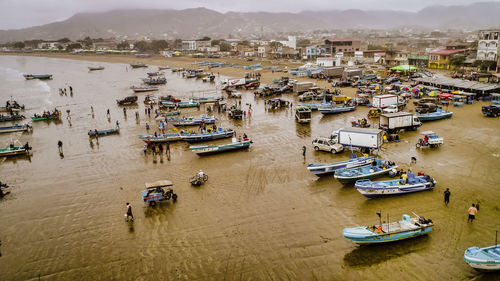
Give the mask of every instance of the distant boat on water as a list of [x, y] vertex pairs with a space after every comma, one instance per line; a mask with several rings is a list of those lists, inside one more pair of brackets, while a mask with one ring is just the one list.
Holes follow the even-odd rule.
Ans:
[[41, 80], [48, 80], [52, 79], [53, 74], [23, 74], [26, 80], [38, 79]]
[[88, 67], [89, 71], [104, 70], [104, 67], [102, 66], [98, 66], [94, 67]]
[[129, 65], [133, 68], [144, 68], [148, 67], [146, 64], [142, 63], [134, 63]]

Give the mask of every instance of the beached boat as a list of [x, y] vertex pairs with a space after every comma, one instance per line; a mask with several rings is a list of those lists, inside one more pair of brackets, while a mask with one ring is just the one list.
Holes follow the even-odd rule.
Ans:
[[0, 114], [0, 122], [14, 121], [21, 120], [25, 118], [25, 116], [21, 115], [4, 115]]
[[222, 128], [218, 128], [218, 130], [214, 132], [206, 133], [186, 133], [182, 134], [182, 140], [184, 140], [188, 142], [197, 142], [214, 140], [219, 139], [232, 137], [234, 135], [234, 131], [230, 129], [226, 130]]
[[437, 182], [428, 175], [420, 176], [414, 176], [416, 175], [408, 171], [408, 178], [405, 184], [402, 179], [389, 180], [383, 181], [357, 180], [355, 184], [355, 188], [363, 195], [368, 198], [372, 198], [391, 195], [397, 195], [416, 192], [421, 191], [432, 190]]
[[163, 101], [161, 102], [164, 107], [175, 107], [177, 106], [179, 108], [188, 108], [200, 106], [198, 102], [190, 101], [178, 102], [164, 101]]
[[166, 116], [173, 116], [180, 115], [181, 113], [181, 111], [179, 110], [175, 111], [161, 113], [161, 115]]
[[376, 158], [369, 156], [367, 157], [357, 157], [344, 161], [337, 162], [333, 163], [311, 163], [307, 165], [307, 169], [312, 173], [317, 176], [324, 176], [334, 174], [336, 170], [354, 168], [362, 166], [371, 164]]
[[309, 123], [311, 122], [311, 109], [307, 107], [299, 106], [296, 108], [296, 112], [295, 117], [297, 121], [298, 122], [302, 124]]
[[0, 127], [0, 133], [6, 133], [22, 131], [28, 131], [31, 127], [32, 126], [28, 124], [24, 124], [18, 125], [20, 124], [16, 124], [12, 126], [8, 126]]
[[298, 106], [307, 107], [311, 109], [312, 111], [317, 110], [321, 107], [326, 105], [326, 106], [330, 104], [318, 104], [302, 103], [298, 103]]
[[194, 145], [189, 147], [189, 149], [195, 153], [200, 156], [202, 156], [220, 153], [238, 150], [249, 148], [252, 143], [253, 142], [249, 140], [241, 141], [237, 141], [236, 138], [233, 138], [232, 143], [220, 145]]
[[88, 132], [88, 136], [92, 138], [96, 137], [97, 136], [104, 136], [114, 134], [119, 134], [119, 132], [120, 130], [118, 126], [117, 128], [104, 130], [91, 130]]
[[343, 231], [343, 236], [357, 244], [372, 244], [392, 242], [415, 237], [427, 234], [432, 232], [433, 222], [422, 217], [415, 217], [411, 218], [408, 214], [404, 214], [401, 221], [382, 223], [378, 226], [361, 226], [350, 228], [345, 228]]
[[345, 112], [354, 111], [356, 108], [356, 106], [333, 106], [329, 105], [327, 106], [322, 106], [318, 107], [318, 110], [323, 114], [335, 114]]
[[377, 159], [370, 165], [352, 168], [339, 169], [335, 171], [334, 177], [338, 180], [343, 183], [348, 183], [355, 182], [362, 179], [368, 179], [378, 177], [388, 173], [393, 169], [397, 169], [398, 166], [393, 163], [389, 161], [385, 167], [383, 167], [383, 161]]
[[147, 75], [151, 77], [154, 76], [158, 76], [163, 75], [163, 72], [155, 71], [157, 72], [147, 72]]
[[445, 111], [439, 108], [437, 111], [428, 113], [416, 113], [415, 115], [419, 120], [423, 122], [427, 121], [431, 121], [449, 118], [451, 118], [453, 114], [453, 112]]
[[167, 133], [165, 134], [157, 134], [156, 136], [153, 134], [141, 134], [140, 133], [139, 138], [145, 142], [155, 143], [159, 143], [177, 141], [181, 140], [182, 138], [180, 133]]
[[216, 102], [221, 99], [219, 98], [221, 97], [193, 97], [189, 100], [200, 103], [211, 103]]
[[141, 68], [148, 67], [146, 64], [142, 63], [133, 63], [135, 64], [131, 64], [129, 65], [133, 68]]
[[23, 74], [26, 80], [38, 79], [41, 80], [51, 80], [53, 75], [49, 74], [42, 74], [38, 75], [34, 74]]
[[46, 116], [37, 116], [31, 117], [31, 120], [36, 122], [37, 121], [55, 120], [59, 120], [59, 115], [55, 116], [57, 115], [48, 115]]
[[497, 238], [498, 232], [496, 232], [495, 244], [496, 245], [482, 248], [476, 247], [471, 247], [466, 250], [464, 254], [464, 259], [472, 268], [483, 271], [495, 271], [500, 270], [500, 246], [497, 242]]
[[3, 148], [0, 148], [0, 157], [9, 156], [13, 156], [17, 155], [28, 154], [30, 149], [32, 149], [30, 147], [22, 146], [16, 146], [13, 144], [12, 144], [7, 147]]
[[160, 66], [159, 65], [158, 70], [164, 70], [169, 69], [172, 67], [168, 66]]
[[177, 127], [180, 126], [195, 126], [203, 124], [201, 123], [208, 124], [213, 124], [217, 121], [216, 120], [215, 116], [207, 116], [204, 114], [200, 117], [195, 117], [175, 118], [168, 118], [167, 121], [168, 122]]
[[128, 96], [122, 99], [116, 100], [118, 105], [129, 105], [136, 104], [138, 99], [138, 97], [136, 96]]
[[89, 71], [104, 70], [104, 67], [102, 66], [98, 66], [94, 67], [88, 67]]
[[159, 89], [159, 87], [153, 86], [139, 87], [135, 86], [131, 86], [130, 89], [131, 89], [135, 92], [141, 92], [158, 91]]
[[159, 77], [155, 78], [152, 77], [148, 78], [142, 79], [145, 84], [150, 85], [162, 85], [167, 83], [167, 79], [164, 77]]

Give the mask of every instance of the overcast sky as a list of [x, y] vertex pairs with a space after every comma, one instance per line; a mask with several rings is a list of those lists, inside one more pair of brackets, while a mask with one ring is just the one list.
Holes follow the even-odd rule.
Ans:
[[[355, 0], [249, 0], [243, 1], [237, 0], [122, 0], [0, 0], [0, 29], [15, 29], [39, 25], [64, 20], [79, 12], [92, 12], [119, 9], [145, 8], [152, 9], [179, 9], [199, 7], [204, 7], [222, 12], [233, 11], [243, 12], [247, 11], [288, 12], [296, 12], [307, 10], [355, 9], [372, 10], [388, 9], [394, 10], [417, 11], [427, 6], [434, 5], [460, 5], [485, 1], [471, 0]], [[492, 0], [496, 2], [500, 0]]]

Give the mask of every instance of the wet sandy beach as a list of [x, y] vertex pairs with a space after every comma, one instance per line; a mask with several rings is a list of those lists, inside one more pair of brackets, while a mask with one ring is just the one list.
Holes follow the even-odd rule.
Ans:
[[[130, 86], [139, 84], [148, 71], [156, 71], [156, 67], [133, 70], [125, 64], [47, 58], [0, 56], [0, 103], [12, 97], [27, 106], [26, 117], [57, 107], [63, 112], [62, 122], [35, 122], [33, 133], [1, 134], [0, 141], [3, 147], [14, 137], [33, 146], [33, 156], [0, 159], [0, 180], [9, 184], [11, 193], [0, 201], [0, 280], [38, 280], [38, 275], [43, 280], [355, 280], [493, 280], [499, 276], [475, 272], [463, 260], [463, 252], [470, 246], [484, 247], [494, 243], [495, 230], [500, 230], [500, 131], [500, 118], [486, 118], [481, 113], [482, 102], [460, 108], [449, 108], [455, 113], [451, 119], [426, 123], [419, 129], [436, 131], [446, 143], [438, 149], [415, 149], [419, 131], [401, 134], [401, 142], [385, 144], [378, 154], [381, 158], [391, 160], [406, 169], [412, 155], [418, 159], [412, 170], [428, 173], [439, 182], [433, 191], [378, 199], [366, 199], [350, 185], [344, 186], [331, 177], [319, 179], [307, 171], [306, 164], [312, 162], [334, 162], [348, 159], [348, 152], [336, 155], [312, 151], [311, 142], [315, 136], [329, 136], [333, 130], [350, 125], [354, 118], [366, 116], [368, 109], [362, 106], [353, 112], [324, 117], [314, 111], [311, 125], [297, 125], [292, 109], [264, 110], [264, 100], [244, 91], [242, 104], [252, 104], [252, 115], [239, 121], [228, 119], [227, 115], [214, 113], [219, 119], [216, 126], [235, 129], [238, 135], [246, 133], [254, 143], [249, 150], [199, 158], [182, 142], [171, 144], [171, 159], [142, 153], [143, 142], [136, 135], [145, 132], [145, 123], [158, 124], [144, 113], [143, 94], [139, 94], [138, 107], [127, 107], [126, 117], [115, 100], [132, 94]], [[360, 247], [342, 237], [343, 227], [377, 224], [379, 209], [394, 220], [412, 212], [432, 219], [436, 226], [430, 235], [393, 244]], [[182, 77], [165, 69], [168, 82], [156, 95], [172, 95], [182, 98], [212, 92], [216, 85]], [[171, 179], [179, 201], [151, 209], [142, 204], [140, 193], [147, 181]], [[91, 145], [87, 137], [88, 130], [113, 128], [118, 119], [121, 129], [120, 134], [102, 137]], [[201, 168], [209, 175], [209, 181], [201, 187], [192, 187], [187, 180]], [[480, 210], [474, 224], [466, 224], [468, 206], [480, 200]], [[55, 75], [51, 81], [24, 80], [22, 73], [49, 73]], [[131, 202], [136, 220], [132, 223], [124, 223], [125, 202]], [[200, 109], [183, 109], [182, 114], [186, 116], [205, 114], [203, 105]], [[450, 206], [444, 207], [442, 193], [448, 187], [452, 192]], [[74, 96], [60, 96], [57, 89], [70, 86], [74, 88]], [[87, 72], [87, 66], [104, 65], [106, 70]], [[296, 94], [285, 94], [282, 98], [298, 103]], [[63, 141], [63, 158], [58, 153], [57, 140]], [[307, 148], [306, 160], [302, 157], [301, 148], [304, 144]], [[105, 118], [108, 107], [112, 113], [110, 122]], [[344, 92], [354, 96], [354, 89], [344, 88]], [[90, 106], [94, 106], [95, 118], [91, 117]], [[141, 117], [138, 123], [135, 118], [136, 109]], [[70, 110], [71, 122], [67, 119], [66, 110]]]

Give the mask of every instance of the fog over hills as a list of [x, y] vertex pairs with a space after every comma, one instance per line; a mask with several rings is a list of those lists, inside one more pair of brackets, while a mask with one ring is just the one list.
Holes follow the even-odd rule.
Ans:
[[356, 28], [383, 29], [395, 28], [402, 26], [418, 26], [423, 28], [444, 29], [448, 28], [474, 30], [484, 28], [500, 27], [500, 2], [485, 2], [461, 6], [431, 6], [416, 12], [393, 11], [385, 10], [376, 11], [372, 10], [341, 10], [307, 11], [296, 13], [247, 12], [249, 13], [233, 12], [222, 13], [204, 8], [177, 10], [118, 10], [96, 13], [79, 13], [63, 21], [39, 26], [15, 30], [0, 30], [0, 42], [16, 41], [34, 39], [55, 39], [66, 37], [73, 39], [80, 39], [86, 36], [106, 38], [120, 36], [128, 36], [131, 40], [145, 35], [155, 38], [165, 38], [169, 39], [180, 38], [186, 39], [207, 36], [215, 37], [242, 36], [253, 34], [259, 35], [276, 32], [302, 32], [316, 30]]

